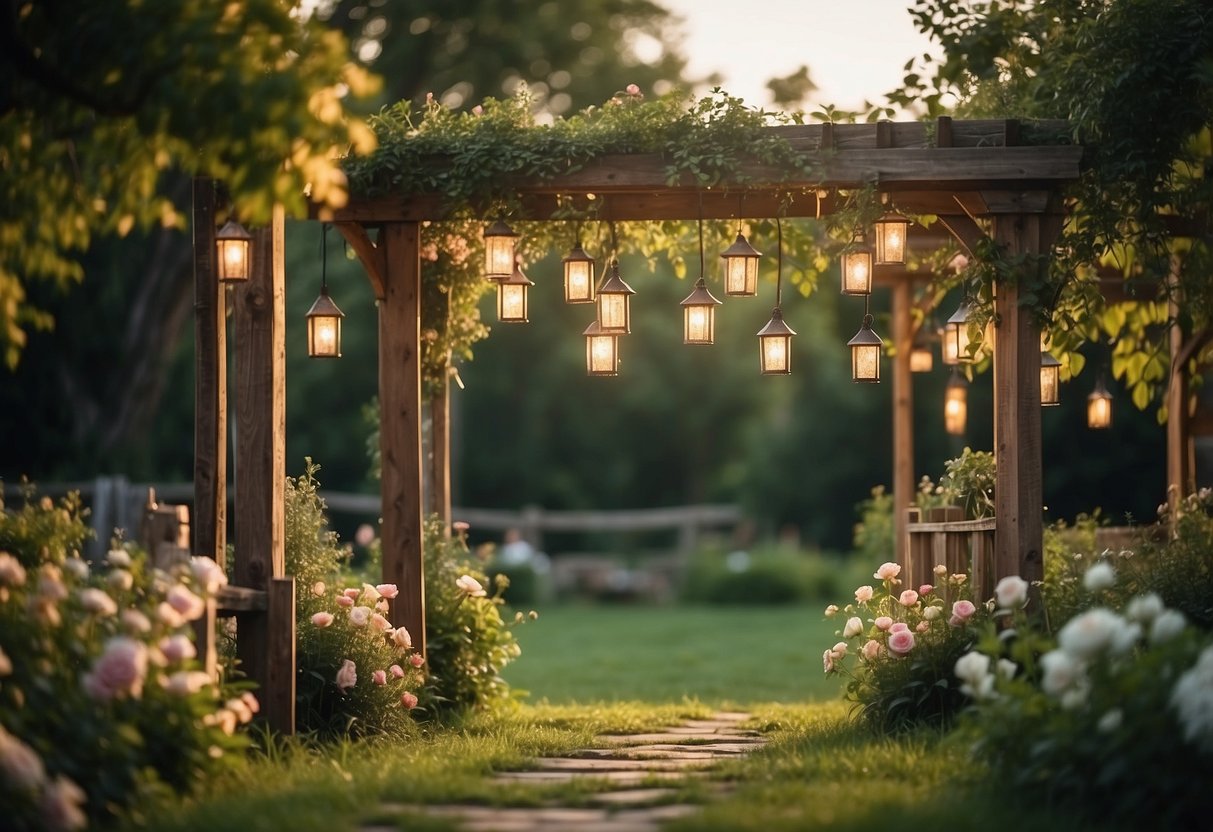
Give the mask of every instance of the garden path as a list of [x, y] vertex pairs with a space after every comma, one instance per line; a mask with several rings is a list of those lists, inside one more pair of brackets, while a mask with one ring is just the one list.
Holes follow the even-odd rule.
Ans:
[[380, 810], [385, 820], [399, 816], [399, 822], [363, 826], [360, 832], [394, 832], [407, 826], [405, 819], [411, 814], [450, 818], [462, 831], [481, 832], [657, 832], [663, 822], [697, 813], [699, 806], [681, 800], [680, 786], [702, 777], [708, 795], [728, 789], [726, 783], [710, 781], [709, 774], [718, 763], [759, 749], [768, 741], [757, 732], [740, 727], [751, 715], [739, 712], [718, 712], [703, 720], [693, 719], [654, 733], [602, 735], [596, 738], [596, 747], [579, 749], [564, 757], [535, 758], [532, 769], [496, 773], [491, 781], [503, 785], [529, 785], [538, 787], [564, 783], [577, 783], [575, 805], [568, 802], [531, 807], [511, 807], [476, 805], [432, 805], [384, 804]]

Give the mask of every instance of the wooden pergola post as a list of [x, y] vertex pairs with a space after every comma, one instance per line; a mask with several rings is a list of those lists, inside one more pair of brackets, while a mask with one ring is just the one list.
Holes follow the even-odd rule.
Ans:
[[216, 182], [208, 177], [195, 177], [193, 181], [193, 236], [195, 299], [195, 427], [194, 520], [192, 526], [192, 554], [213, 558], [221, 566], [225, 564], [226, 530], [226, 430], [227, 410], [226, 387], [226, 295], [218, 279], [216, 264]]
[[381, 533], [383, 581], [397, 584], [400, 594], [390, 602], [390, 621], [406, 627], [417, 650], [425, 654], [425, 600], [422, 560], [422, 482], [420, 324], [420, 225], [416, 222], [393, 222], [384, 225], [378, 241], [378, 264], [382, 266], [382, 295], [379, 305], [379, 371], [382, 523]]
[[892, 286], [892, 332], [894, 351], [892, 380], [893, 418], [893, 480], [894, 558], [897, 563], [906, 563], [908, 512], [914, 493], [913, 389], [910, 360], [913, 338], [913, 325], [911, 315], [911, 279], [908, 274], [902, 274]]
[[438, 517], [449, 535], [451, 518], [450, 445], [450, 379], [444, 378], [439, 383], [439, 390], [429, 397], [430, 432], [429, 465], [428, 511]]
[[1184, 497], [1195, 489], [1195, 444], [1191, 433], [1189, 403], [1190, 394], [1187, 364], [1188, 351], [1182, 326], [1179, 322], [1179, 287], [1182, 258], [1172, 254], [1168, 279], [1169, 289], [1168, 313], [1172, 323], [1170, 329], [1170, 347], [1171, 371], [1167, 394], [1166, 450], [1167, 466], [1167, 501], [1169, 517], [1174, 522]]
[[1013, 574], [1033, 583], [1043, 578], [1043, 488], [1040, 391], [1040, 331], [1032, 316], [1032, 310], [1019, 304], [1019, 284], [1036, 276], [1033, 270], [1046, 268], [1045, 258], [1060, 228], [1060, 215], [1045, 212], [1044, 204], [1038, 212], [994, 214], [994, 238], [1006, 258], [1023, 258], [1021, 279], [995, 285], [994, 416], [994, 448], [996, 467], [994, 581]]

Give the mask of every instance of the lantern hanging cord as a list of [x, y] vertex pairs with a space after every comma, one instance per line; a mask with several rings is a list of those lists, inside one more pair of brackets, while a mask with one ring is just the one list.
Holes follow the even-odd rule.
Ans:
[[870, 293], [864, 295], [865, 312], [863, 320], [863, 326], [870, 329], [873, 321], [873, 317], [870, 312]]
[[322, 284], [321, 289], [322, 293], [327, 293], [326, 266], [327, 268], [327, 234], [329, 226], [326, 222], [322, 226], [321, 250], [322, 272]]
[[704, 278], [705, 272], [704, 249], [703, 222], [703, 215], [702, 192], [698, 192], [698, 225], [699, 245], [700, 267], [700, 278]]
[[781, 219], [776, 217], [777, 235], [777, 290], [776, 307], [781, 308], [782, 263], [782, 230]]

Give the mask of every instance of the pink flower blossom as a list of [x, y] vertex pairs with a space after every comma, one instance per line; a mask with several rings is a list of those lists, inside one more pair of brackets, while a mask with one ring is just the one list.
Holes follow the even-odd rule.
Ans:
[[483, 114], [483, 107], [480, 105], [475, 105], [472, 109], [472, 115], [479, 116]]
[[326, 611], [321, 611], [311, 615], [311, 621], [314, 626], [318, 628], [325, 628], [331, 625], [334, 621], [334, 615]]
[[313, 584], [311, 590], [313, 595], [317, 597], [323, 597], [327, 589], [326, 584], [322, 581], [318, 581]]
[[905, 632], [909, 630], [908, 624], [904, 622], [896, 622], [892, 624], [889, 630], [890, 633]]
[[1018, 576], [1007, 576], [1000, 580], [994, 589], [998, 606], [1002, 609], [1023, 607], [1027, 603], [1029, 585], [1027, 581]]
[[240, 697], [248, 708], [253, 714], [259, 713], [260, 709], [260, 705], [258, 700], [255, 695], [250, 691], [245, 691], [240, 696]]
[[189, 637], [182, 635], [174, 635], [162, 639], [158, 645], [161, 652], [170, 663], [178, 663], [197, 657], [196, 649]]
[[456, 586], [469, 597], [485, 597], [487, 593], [481, 584], [474, 578], [465, 574], [456, 579]]
[[914, 607], [918, 602], [919, 598], [919, 594], [915, 591], [911, 589], [907, 589], [901, 593], [898, 600], [901, 605], [908, 607]]
[[411, 635], [405, 627], [401, 626], [396, 628], [391, 634], [391, 639], [394, 645], [401, 650], [406, 650], [411, 649], [413, 644]]
[[370, 620], [370, 625], [373, 630], [382, 633], [386, 633], [392, 631], [392, 625], [384, 616], [376, 612], [371, 615]]
[[354, 600], [345, 595], [338, 595], [335, 600], [338, 605], [343, 608], [351, 608], [354, 604]]
[[885, 616], [880, 616], [875, 619], [873, 623], [880, 631], [887, 631], [892, 627], [894, 623], [891, 617]]
[[915, 628], [915, 631], [919, 633], [923, 633], [927, 631], [930, 626], [929, 621], [923, 620], [918, 623]]
[[174, 629], [183, 626], [187, 623], [186, 618], [167, 602], [162, 602], [157, 606], [156, 615], [157, 619], [163, 624], [170, 628]]
[[386, 671], [379, 669], [373, 671], [372, 676], [372, 683], [379, 686], [385, 685], [387, 681]]
[[415, 653], [409, 656], [409, 662], [412, 667], [417, 668], [422, 667], [425, 662], [425, 658], [419, 653]]
[[121, 614], [120, 618], [124, 627], [132, 633], [143, 634], [150, 632], [152, 626], [150, 620], [141, 611], [134, 609], [126, 609]]
[[456, 533], [461, 535], [467, 532], [470, 528], [470, 524], [464, 521], [456, 521], [452, 523], [452, 528]]
[[873, 577], [883, 581], [890, 581], [897, 578], [901, 570], [901, 566], [896, 563], [890, 562], [886, 562], [880, 566], [878, 570], [874, 573]]
[[870, 661], [874, 661], [879, 658], [883, 646], [876, 639], [871, 639], [863, 645], [862, 652], [863, 659]]
[[26, 571], [18, 560], [8, 552], [0, 552], [0, 582], [11, 587], [24, 585], [26, 581]]
[[346, 588], [343, 592], [344, 596], [352, 600], [357, 600], [361, 595], [363, 590], [360, 588]]
[[636, 96], [640, 94], [640, 89], [638, 85], [634, 83], [626, 85], [625, 90], [629, 95]]
[[933, 572], [936, 576], [941, 577], [946, 576], [948, 572], [947, 566], [942, 564], [938, 564], [933, 568]]
[[918, 594], [921, 596], [927, 595], [934, 591], [934, 586], [930, 584], [924, 584], [919, 587]]
[[0, 677], [11, 675], [13, 668], [11, 660], [1, 647], [0, 649]]
[[107, 577], [107, 584], [112, 588], [120, 592], [129, 591], [133, 586], [133, 577], [130, 572], [120, 569], [115, 569], [110, 572]]
[[855, 594], [855, 598], [858, 603], [865, 603], [871, 600], [873, 596], [873, 588], [869, 585], [864, 585], [856, 589]]
[[45, 779], [45, 770], [41, 758], [32, 748], [0, 727], [0, 771], [4, 776], [4, 781], [22, 791], [32, 791], [41, 786]]
[[399, 593], [398, 588], [396, 584], [381, 584], [376, 586], [376, 590], [380, 596], [389, 600], [397, 597]]
[[825, 607], [824, 613], [825, 617], [833, 617], [838, 613], [839, 609], [837, 605], [832, 604]]
[[951, 617], [948, 623], [953, 626], [960, 626], [969, 620], [976, 613], [976, 606], [970, 601], [962, 599], [953, 603]]
[[370, 620], [372, 613], [371, 608], [364, 606], [357, 606], [350, 609], [349, 614], [349, 620], [351, 625], [357, 627], [363, 627], [367, 626]]
[[172, 695], [184, 697], [196, 693], [212, 682], [211, 678], [207, 673], [200, 671], [187, 671], [183, 670], [172, 673], [164, 683], [165, 690]]
[[913, 633], [907, 629], [903, 630], [891, 632], [888, 639], [888, 649], [894, 654], [903, 656], [909, 653], [913, 648], [915, 644], [915, 638]]
[[388, 669], [393, 678], [400, 679], [406, 675], [404, 670], [399, 664], [394, 664]]
[[335, 680], [337, 686], [342, 693], [355, 686], [357, 682], [356, 666], [354, 662], [346, 658], [337, 672]]
[[40, 599], [49, 603], [53, 603], [64, 600], [68, 597], [68, 591], [62, 580], [62, 571], [56, 566], [47, 562], [39, 569], [38, 586], [37, 592]]
[[86, 801], [86, 794], [76, 783], [64, 776], [59, 776], [45, 786], [39, 805], [39, 810], [44, 828], [53, 832], [71, 832], [71, 830], [83, 829], [87, 824], [87, 818], [81, 807]]
[[206, 609], [206, 603], [182, 584], [177, 584], [170, 588], [166, 596], [166, 602], [187, 621], [196, 620], [202, 616]]
[[405, 708], [410, 710], [416, 707], [418, 703], [418, 698], [412, 692], [405, 692], [401, 697], [401, 703]]
[[844, 638], [851, 638], [860, 634], [864, 629], [862, 620], [855, 615], [847, 620], [843, 630], [843, 634]]
[[191, 557], [190, 566], [193, 577], [206, 594], [213, 594], [221, 587], [228, 583], [225, 572], [213, 559], [203, 556]]
[[823, 669], [824, 673], [829, 674], [834, 671], [836, 658], [832, 650], [826, 649], [823, 653], [822, 659], [823, 661]]
[[85, 611], [98, 616], [111, 616], [116, 614], [117, 606], [113, 599], [103, 590], [95, 588], [86, 588], [79, 591], [78, 598], [82, 607]]
[[148, 665], [148, 649], [143, 643], [124, 636], [114, 636], [107, 641], [102, 653], [95, 662], [91, 671], [83, 676], [84, 688], [89, 695], [101, 701], [128, 695], [135, 698], [141, 696]]
[[375, 604], [375, 610], [381, 613], [386, 614], [389, 610], [389, 604], [386, 599], [380, 598]]
[[236, 715], [237, 719], [240, 724], [246, 724], [252, 721], [253, 716], [253, 712], [246, 702], [243, 698], [231, 698], [225, 702], [224, 707]]
[[361, 597], [364, 603], [376, 603], [381, 597], [375, 586], [365, 583], [364, 582], [362, 589], [362, 593]]

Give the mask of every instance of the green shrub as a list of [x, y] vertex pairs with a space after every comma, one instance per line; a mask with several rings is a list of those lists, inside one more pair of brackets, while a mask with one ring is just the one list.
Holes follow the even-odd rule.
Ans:
[[957, 659], [974, 647], [987, 612], [986, 607], [971, 600], [965, 575], [948, 575], [943, 566], [935, 567], [940, 586], [904, 587], [900, 579], [901, 566], [886, 562], [872, 576], [880, 586], [865, 584], [855, 589], [854, 601], [843, 606], [829, 605], [825, 615], [843, 620], [842, 628], [835, 633], [840, 640], [822, 653], [825, 673], [841, 673], [849, 678], [846, 695], [855, 705], [862, 721], [879, 733], [891, 733], [924, 726], [943, 728], [950, 725], [967, 702], [952, 672]]
[[894, 547], [893, 498], [883, 484], [871, 488], [870, 497], [860, 503], [857, 507], [860, 517], [859, 522], [855, 525], [853, 535], [853, 547], [856, 555], [868, 562], [875, 562], [889, 556]]
[[836, 595], [845, 585], [848, 568], [842, 560], [817, 553], [791, 552], [773, 549], [725, 554], [714, 551], [701, 551], [694, 556], [685, 577], [681, 595], [682, 600], [693, 603], [724, 604], [787, 604], [822, 599]]
[[504, 603], [512, 607], [528, 607], [533, 605], [540, 599], [542, 583], [546, 577], [527, 564], [503, 566], [491, 562], [484, 568], [490, 585], [504, 583], [505, 588], [501, 596]]
[[1010, 619], [998, 632], [992, 627], [980, 643], [980, 651], [964, 657], [955, 669], [975, 699], [963, 722], [960, 738], [970, 745], [974, 758], [990, 768], [993, 781], [1018, 793], [1019, 798], [1088, 813], [1092, 820], [1125, 828], [1197, 829], [1208, 826], [1208, 778], [1197, 773], [1213, 769], [1213, 643], [1208, 634], [1186, 625], [1182, 613], [1166, 608], [1157, 594], [1135, 596], [1121, 607], [1105, 606], [1100, 602], [1124, 600], [1109, 563], [1097, 563], [1080, 579], [1090, 604], [1053, 635], [1042, 626], [1043, 618], [1005, 609], [997, 615]]
[[412, 709], [427, 707], [422, 688], [421, 656], [411, 650], [412, 637], [403, 627], [392, 628], [386, 618], [387, 599], [395, 595], [397, 587], [386, 584], [374, 585], [361, 581], [348, 568], [348, 554], [328, 527], [323, 500], [318, 495], [315, 474], [319, 468], [308, 460], [303, 477], [288, 478], [285, 497], [285, 540], [287, 573], [295, 576], [297, 584], [297, 729], [324, 739], [379, 734], [402, 736], [413, 730]]
[[214, 561], [198, 557], [165, 571], [150, 569], [142, 551], [115, 545], [102, 566], [91, 569], [77, 551], [88, 535], [75, 495], [55, 504], [47, 497], [36, 501], [31, 490], [21, 511], [0, 511], [0, 802], [5, 830], [76, 829], [88, 820], [110, 822], [159, 792], [187, 792], [218, 770], [238, 761], [248, 741], [236, 728], [252, 719], [257, 699], [230, 687], [220, 689], [197, 665], [190, 624], [204, 613], [204, 597], [225, 581]]

